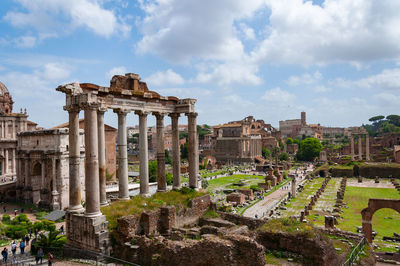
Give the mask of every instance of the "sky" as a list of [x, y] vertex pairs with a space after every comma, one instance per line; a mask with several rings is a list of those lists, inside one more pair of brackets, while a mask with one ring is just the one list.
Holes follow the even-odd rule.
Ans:
[[[400, 114], [399, 104], [400, 98], [400, 0], [329, 0], [321, 1], [283, 0], [38, 0], [0, 0], [0, 81], [6, 85], [15, 101], [14, 112], [26, 107], [30, 120], [46, 128], [67, 122], [67, 112], [63, 111], [65, 96], [54, 89], [59, 85], [76, 81], [108, 86], [112, 76], [116, 74], [137, 73], [150, 89], [163, 95], [197, 99], [198, 123], [214, 125], [240, 119], [250, 115], [278, 127], [280, 120], [300, 118], [300, 111], [307, 111], [307, 123], [319, 123], [325, 126], [355, 126], [367, 123], [369, 118], [376, 115]], [[117, 116], [111, 110], [106, 113], [106, 123], [116, 127]], [[135, 114], [128, 114], [128, 125], [134, 126], [139, 122]], [[154, 124], [155, 119], [151, 117], [148, 125]], [[179, 123], [186, 123], [183, 117]]]

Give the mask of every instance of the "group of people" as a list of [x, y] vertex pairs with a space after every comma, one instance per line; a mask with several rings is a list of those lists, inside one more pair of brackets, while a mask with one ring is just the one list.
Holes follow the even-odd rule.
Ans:
[[[12, 258], [12, 263], [18, 263], [16, 254], [17, 248], [17, 244], [14, 240], [11, 246]], [[43, 260], [44, 254], [44, 252], [42, 248], [39, 248], [36, 255], [35, 259], [37, 264], [40, 262], [41, 265]], [[3, 260], [1, 260], [5, 263], [7, 263], [8, 259], [8, 250], [6, 246], [1, 253]], [[22, 240], [19, 246], [21, 251], [21, 255], [25, 254], [25, 240]], [[48, 265], [52, 265], [54, 257], [53, 256], [49, 251], [48, 256]]]

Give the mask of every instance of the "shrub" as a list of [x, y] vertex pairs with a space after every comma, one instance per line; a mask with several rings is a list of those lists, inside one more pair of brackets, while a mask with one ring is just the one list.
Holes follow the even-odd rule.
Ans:
[[170, 173], [166, 173], [166, 181], [167, 185], [172, 185], [173, 183], [173, 175]]
[[10, 215], [6, 214], [4, 214], [2, 218], [2, 221], [5, 223], [9, 223], [11, 220]]
[[257, 186], [259, 185], [252, 185], [251, 184], [250, 189], [254, 191], [258, 191], [261, 189]]
[[218, 213], [212, 210], [207, 210], [203, 215], [202, 217], [206, 219], [209, 218], [217, 218], [219, 217]]
[[42, 220], [43, 228], [44, 230], [51, 231], [55, 231], [56, 229], [55, 222], [47, 220]]

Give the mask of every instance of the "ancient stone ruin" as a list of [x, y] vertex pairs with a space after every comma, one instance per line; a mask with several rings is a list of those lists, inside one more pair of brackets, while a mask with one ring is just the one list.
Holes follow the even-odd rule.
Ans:
[[[198, 141], [196, 123], [197, 114], [194, 109], [195, 100], [161, 96], [157, 93], [148, 89], [146, 83], [141, 81], [139, 75], [129, 73], [124, 75], [115, 75], [110, 82], [110, 87], [105, 87], [89, 83], [75, 83], [59, 86], [56, 90], [65, 93], [66, 101], [64, 108], [69, 114], [69, 205], [66, 222], [68, 244], [80, 248], [98, 251], [106, 252], [108, 238], [107, 223], [100, 210], [100, 205], [107, 205], [106, 190], [104, 129], [104, 114], [109, 108], [118, 115], [118, 165], [119, 199], [124, 200], [129, 199], [126, 123], [126, 117], [128, 113], [132, 112], [139, 116], [140, 170], [140, 195], [149, 197], [148, 149], [147, 128], [147, 116], [152, 113], [157, 119], [157, 131], [158, 149], [157, 153], [158, 169], [158, 192], [166, 191], [164, 140], [163, 136], [164, 128], [164, 117], [168, 115], [172, 119], [173, 143], [173, 188], [180, 188], [180, 165], [178, 119], [181, 113], [188, 116], [189, 162], [189, 185], [193, 188], [198, 188]], [[84, 209], [81, 204], [80, 163], [79, 128], [79, 114], [82, 109], [84, 113], [85, 123], [85, 187], [86, 205]]]

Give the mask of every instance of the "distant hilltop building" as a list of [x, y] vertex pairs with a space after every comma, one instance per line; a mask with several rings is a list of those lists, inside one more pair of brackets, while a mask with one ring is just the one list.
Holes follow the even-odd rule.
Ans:
[[293, 119], [289, 120], [279, 121], [279, 129], [281, 132], [283, 138], [300, 138], [313, 137], [321, 140], [325, 137], [332, 137], [338, 135], [345, 135], [347, 129], [338, 127], [324, 127], [319, 124], [307, 124], [306, 119], [306, 112], [301, 112], [301, 119]]
[[242, 120], [229, 122], [222, 125], [214, 126], [213, 129], [211, 153], [215, 158], [217, 162], [224, 163], [238, 163], [253, 162], [256, 160], [262, 160], [261, 154], [263, 146], [264, 147], [271, 149], [278, 146], [278, 140], [281, 137], [280, 132], [269, 124], [267, 124], [262, 120], [257, 120], [252, 116], [248, 116]]

